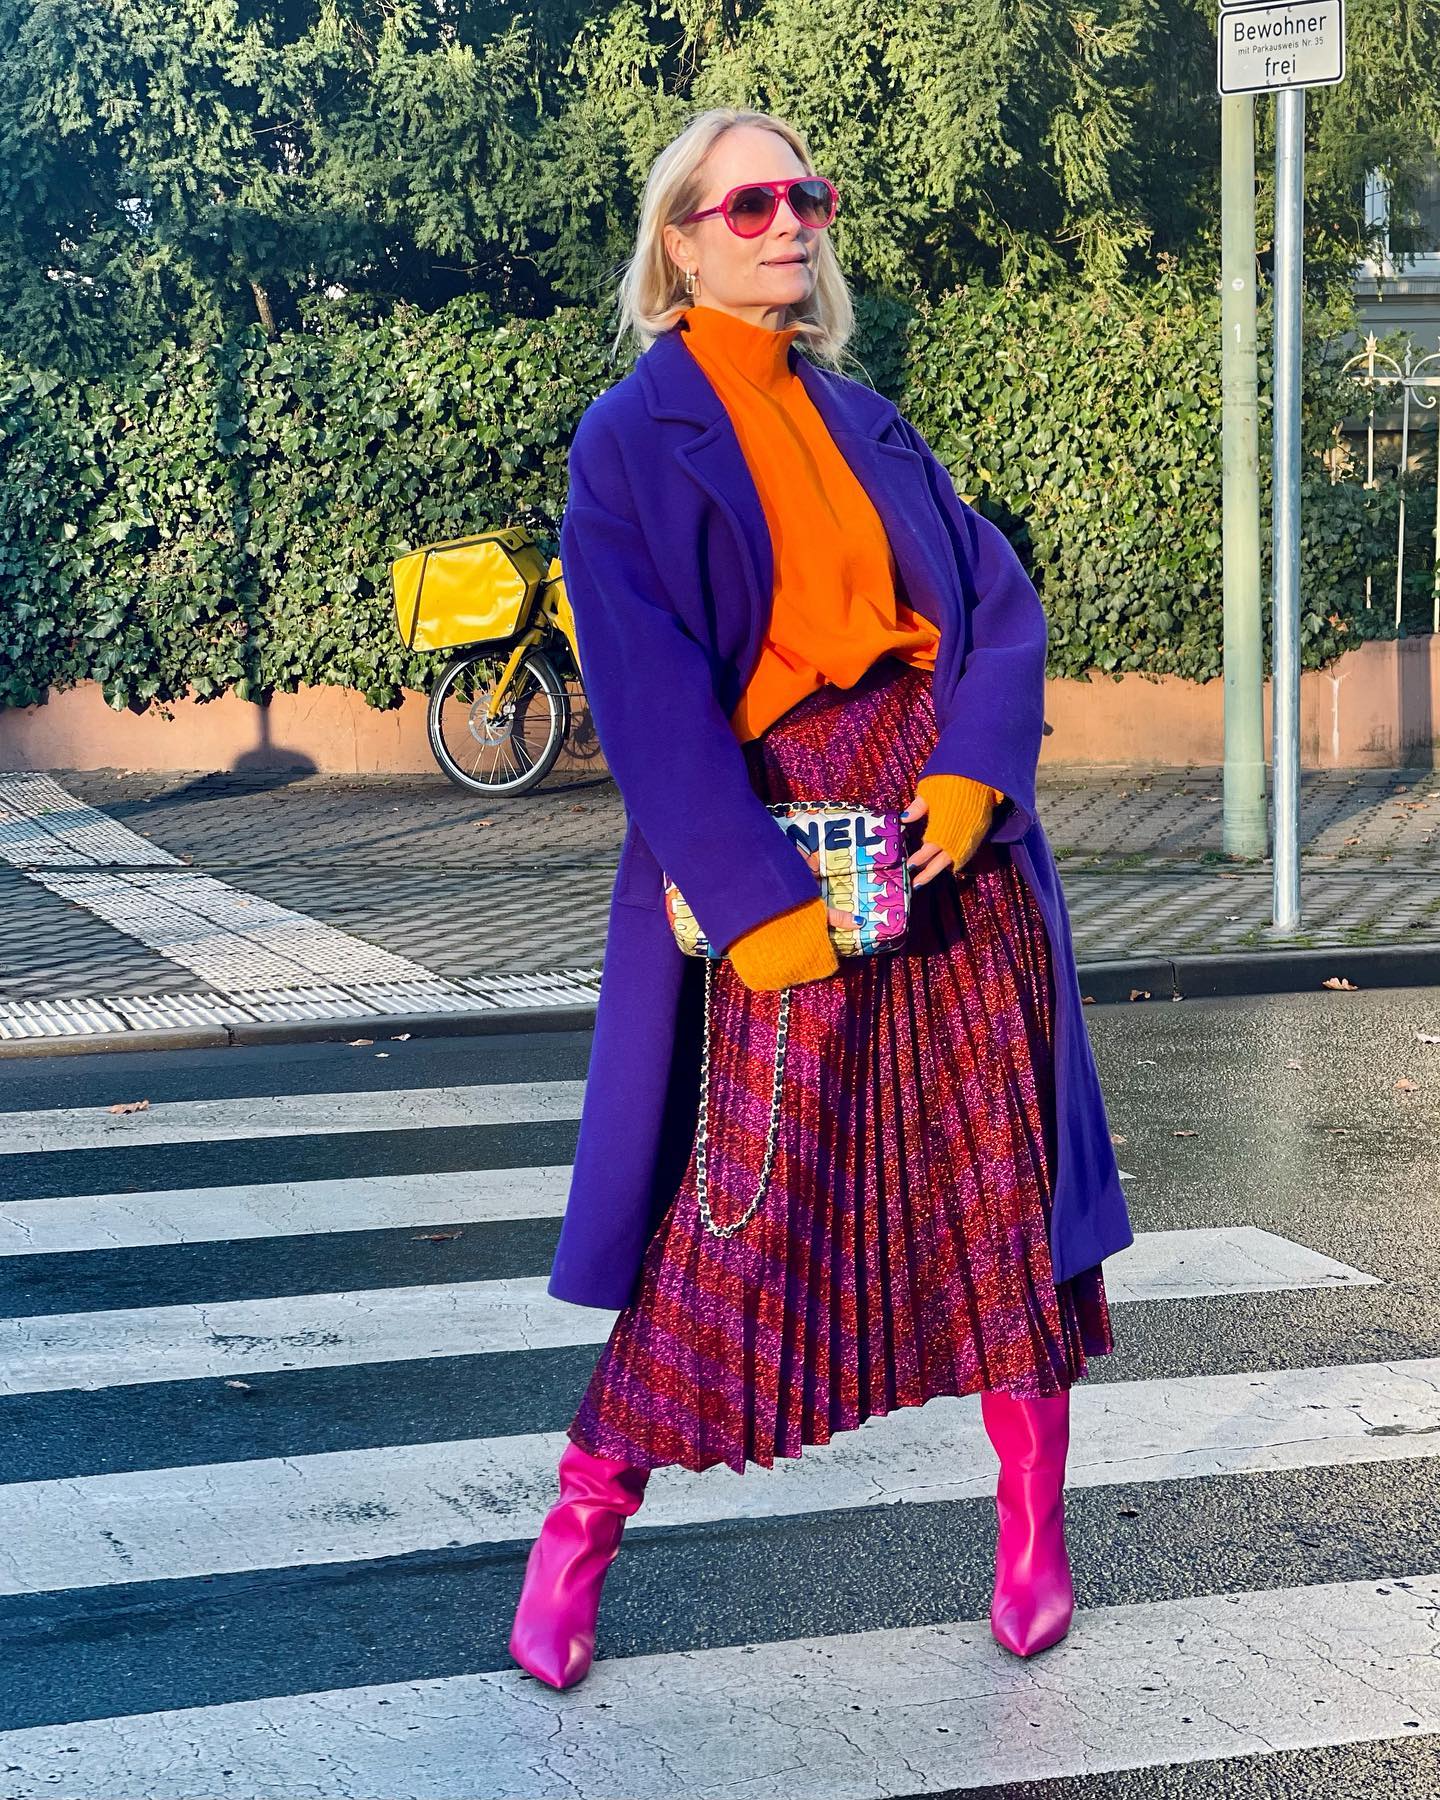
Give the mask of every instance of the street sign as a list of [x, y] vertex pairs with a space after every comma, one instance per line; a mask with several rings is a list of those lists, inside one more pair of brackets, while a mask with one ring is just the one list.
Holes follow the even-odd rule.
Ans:
[[1300, 88], [1337, 83], [1345, 74], [1344, 0], [1304, 0], [1294, 5], [1270, 4], [1223, 5], [1219, 15], [1217, 43], [1218, 87], [1221, 95]]

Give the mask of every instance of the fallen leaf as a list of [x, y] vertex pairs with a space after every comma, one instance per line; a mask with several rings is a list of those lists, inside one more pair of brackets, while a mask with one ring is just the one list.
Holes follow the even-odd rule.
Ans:
[[1180, 1129], [1178, 1128], [1173, 1131], [1173, 1135], [1180, 1137], [1192, 1137], [1198, 1135], [1197, 1130]]
[[1423, 1043], [1440, 1043], [1440, 1034], [1433, 1034], [1417, 1032], [1416, 1037], [1417, 1041]]
[[462, 1235], [459, 1231], [450, 1233], [440, 1233], [418, 1234], [411, 1241], [423, 1241], [435, 1243], [450, 1241]]
[[391, 1053], [385, 1052], [377, 1052], [377, 1056], [376, 1059], [387, 1059]]
[[348, 1040], [349, 1047], [361, 1047], [373, 1045], [374, 1040], [370, 1038], [362, 1038], [354, 1040]]
[[136, 1101], [111, 1105], [107, 1110], [112, 1114], [129, 1114], [149, 1110], [150, 1104], [149, 1099], [142, 1099]]
[[397, 1031], [390, 1041], [393, 1044], [408, 1044], [410, 1041], [411, 1034], [407, 1031]]
[[1299, 1059], [1288, 1059], [1285, 1066], [1290, 1069], [1298, 1070], [1302, 1069], [1304, 1065]]
[[1086, 994], [1082, 994], [1082, 1004], [1091, 1004], [1095, 1003], [1093, 995]]
[[1149, 990], [1132, 988], [1129, 993], [1129, 1000], [1134, 1001], [1141, 999], [1149, 999], [1151, 995]]
[[1110, 1135], [1112, 1144], [1123, 1145], [1127, 1143], [1128, 1139], [1123, 1135], [1113, 1132]]
[[1355, 985], [1346, 978], [1332, 976], [1322, 981], [1321, 986], [1332, 989], [1340, 990], [1359, 991]]
[[247, 1392], [253, 1391], [251, 1384], [239, 1379], [229, 1379], [225, 1381], [224, 1385], [229, 1388]]
[[1407, 1078], [1400, 1078], [1393, 1084], [1397, 1089], [1405, 1091], [1416, 1091], [1418, 1084]]

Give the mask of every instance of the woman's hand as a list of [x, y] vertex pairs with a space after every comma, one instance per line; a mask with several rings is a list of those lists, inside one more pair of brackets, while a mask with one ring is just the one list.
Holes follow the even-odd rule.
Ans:
[[[923, 840], [919, 848], [906, 859], [912, 874], [912, 887], [918, 888], [953, 866], [951, 856], [944, 846], [927, 838]], [[923, 796], [917, 795], [901, 815], [903, 822], [917, 822], [928, 817], [929, 807]]]
[[963, 776], [936, 775], [921, 778], [915, 797], [900, 816], [906, 824], [929, 818], [932, 794], [944, 819], [933, 821], [920, 847], [907, 858], [914, 887], [921, 886], [949, 868], [959, 873], [989, 832], [998, 791]]
[[[827, 926], [840, 929], [855, 929], [861, 922], [852, 912], [826, 905]], [[801, 852], [818, 881], [822, 881], [818, 851]]]

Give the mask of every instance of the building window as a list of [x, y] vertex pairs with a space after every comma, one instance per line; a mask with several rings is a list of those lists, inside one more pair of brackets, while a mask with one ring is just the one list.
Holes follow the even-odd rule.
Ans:
[[1382, 254], [1368, 258], [1360, 265], [1362, 274], [1396, 277], [1440, 275], [1440, 159], [1431, 158], [1429, 172], [1414, 201], [1400, 219], [1393, 216], [1389, 188], [1379, 171], [1371, 171], [1366, 180], [1365, 213], [1367, 224], [1379, 227], [1384, 234]]

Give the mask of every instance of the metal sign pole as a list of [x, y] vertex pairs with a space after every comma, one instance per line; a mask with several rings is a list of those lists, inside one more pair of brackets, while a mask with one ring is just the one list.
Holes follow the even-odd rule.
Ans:
[[1223, 777], [1222, 846], [1232, 856], [1263, 858], [1267, 848], [1266, 779], [1263, 710], [1264, 648], [1262, 610], [1255, 245], [1254, 95], [1247, 93], [1221, 98], [1222, 447], [1223, 713]]
[[1276, 102], [1272, 513], [1273, 591], [1272, 617], [1273, 907], [1272, 931], [1293, 933], [1300, 920], [1299, 821], [1300, 450], [1303, 188], [1305, 88], [1337, 83], [1345, 76], [1345, 0], [1306, 0], [1300, 7], [1269, 0], [1221, 0], [1217, 37], [1217, 84], [1222, 97], [1275, 91]]
[[1304, 128], [1305, 89], [1297, 86], [1280, 92], [1276, 104], [1274, 354], [1272, 489], [1273, 625], [1272, 637], [1273, 837], [1273, 927], [1292, 931], [1300, 921], [1299, 832], [1300, 412]]

